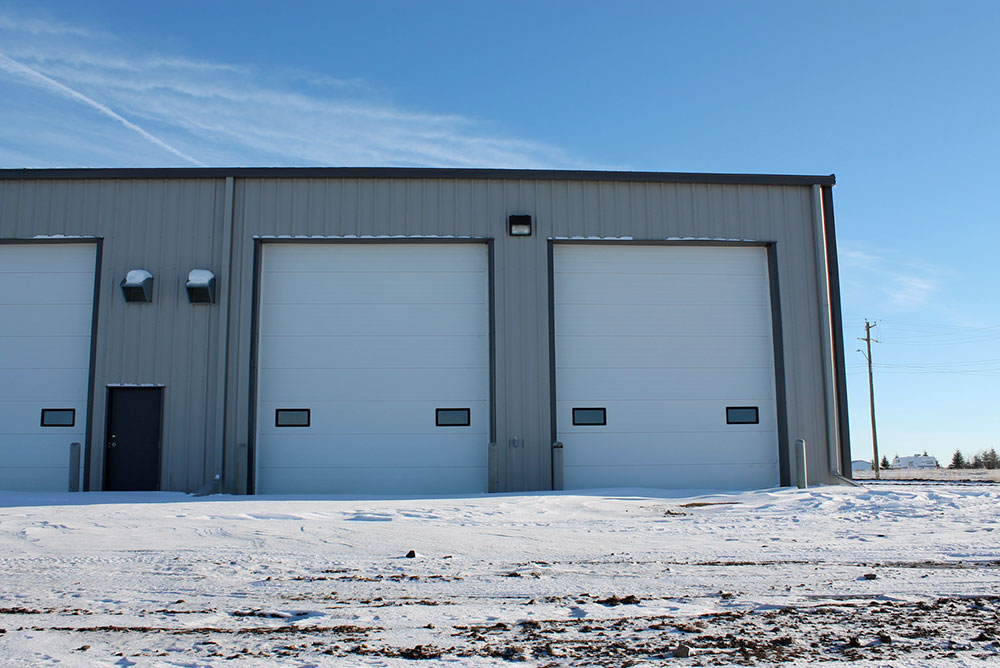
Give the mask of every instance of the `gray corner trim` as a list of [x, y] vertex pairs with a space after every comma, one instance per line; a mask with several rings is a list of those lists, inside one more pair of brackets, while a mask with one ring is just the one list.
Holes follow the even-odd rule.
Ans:
[[846, 478], [852, 476], [851, 467], [851, 455], [844, 346], [842, 312], [838, 259], [832, 191], [832, 186], [821, 187], [827, 258], [828, 283], [830, 295], [831, 326], [833, 339], [837, 413], [841, 464], [841, 470]]
[[256, 469], [257, 419], [258, 371], [260, 298], [262, 242], [255, 238], [253, 250], [252, 299], [251, 311], [249, 396], [248, 417], [247, 473], [246, 490], [248, 495], [255, 494]]
[[[496, 443], [497, 410], [496, 405], [497, 401], [496, 386], [497, 373], [496, 364], [496, 322], [495, 299], [495, 251], [493, 238], [486, 241], [487, 246], [488, 274], [488, 310], [489, 352], [489, 417], [490, 421], [489, 438], [490, 443]], [[491, 480], [495, 472], [489, 471], [488, 475]]]
[[772, 328], [772, 339], [775, 380], [776, 413], [777, 425], [780, 486], [789, 486], [791, 482], [787, 413], [787, 391], [785, 379], [784, 351], [778, 262], [775, 242], [766, 245], [770, 297]]
[[83, 492], [91, 490], [90, 478], [92, 463], [95, 391], [97, 364], [101, 285], [103, 262], [103, 237], [96, 240], [95, 276], [94, 280], [93, 309], [92, 315], [87, 400], [86, 427], [84, 454]]
[[835, 185], [835, 175], [803, 175], [618, 171], [460, 168], [385, 167], [214, 167], [210, 168], [81, 168], [59, 169], [0, 169], [0, 180], [117, 179], [161, 179], [222, 178], [267, 179], [291, 178], [340, 179], [447, 179], [604, 181], [749, 185], [785, 185], [792, 186]]
[[[554, 241], [550, 239], [547, 243], [548, 310], [549, 367], [550, 387], [550, 444], [556, 443], [558, 430], [557, 419], [556, 370], [555, 352], [556, 348], [555, 329], [554, 288]], [[557, 482], [561, 482], [563, 474], [561, 451], [558, 458], [552, 453], [551, 474], [550, 484], [552, 489], [561, 489], [562, 487], [556, 487]], [[560, 467], [557, 472], [557, 463]]]

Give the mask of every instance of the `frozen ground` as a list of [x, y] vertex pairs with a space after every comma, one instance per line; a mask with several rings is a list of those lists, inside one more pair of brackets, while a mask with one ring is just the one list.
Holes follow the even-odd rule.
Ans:
[[[985, 469], [957, 469], [940, 468], [936, 469], [880, 469], [880, 478], [887, 480], [913, 480], [946, 481], [991, 482], [1000, 482], [1000, 470], [996, 469], [991, 470]], [[874, 471], [853, 471], [853, 477], [857, 480], [870, 480], [874, 478]]]
[[586, 494], [502, 495], [469, 498], [368, 500], [338, 498], [212, 497], [197, 499], [174, 493], [44, 495], [0, 494], [0, 660], [2, 666], [494, 666], [522, 662], [536, 666], [721, 665], [814, 664], [868, 666], [996, 665], [1000, 652], [1000, 484], [896, 484], [883, 482], [869, 488], [832, 487], [670, 497], [653, 490], [608, 490]]

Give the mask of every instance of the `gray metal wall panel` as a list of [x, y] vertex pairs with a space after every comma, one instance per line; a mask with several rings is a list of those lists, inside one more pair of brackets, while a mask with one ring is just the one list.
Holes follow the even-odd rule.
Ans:
[[[222, 269], [220, 226], [223, 210], [224, 179], [122, 180], [9, 181], [0, 183], [0, 237], [25, 238], [41, 235], [104, 237], [103, 262], [94, 396], [93, 457], [90, 488], [101, 489], [107, 385], [164, 385], [165, 391], [161, 488], [185, 491], [198, 490], [214, 473], [217, 415], [215, 362], [219, 354], [218, 329], [225, 316], [219, 307], [189, 304], [183, 284], [190, 268], [207, 268], [219, 273]], [[118, 284], [128, 269], [145, 268], [154, 275], [154, 301], [149, 305], [126, 305]], [[228, 279], [220, 275], [217, 280], [223, 289]]]
[[[495, 239], [496, 397], [499, 489], [512, 491], [549, 488], [551, 477], [547, 259], [546, 240], [550, 237], [630, 238], [637, 241], [678, 238], [774, 241], [780, 275], [788, 413], [788, 438], [808, 440], [812, 477], [830, 481], [827, 451], [812, 197], [810, 185], [700, 184], [691, 182], [418, 178], [243, 178], [236, 174], [234, 186], [231, 275], [218, 277], [229, 298], [228, 366], [229, 384], [226, 406], [226, 489], [243, 491], [243, 445], [249, 444], [254, 237], [412, 236], [457, 236]], [[193, 490], [214, 473], [217, 374], [222, 308], [187, 305], [181, 276], [194, 267], [222, 270], [225, 235], [225, 178], [154, 180], [0, 180], [0, 236], [25, 238], [41, 234], [85, 235], [106, 237], [100, 320], [94, 443], [103, 443], [104, 389], [108, 383], [162, 383], [166, 388], [164, 487]], [[157, 278], [153, 305], [125, 307], [117, 283], [128, 268], [149, 268]], [[532, 214], [536, 228], [531, 238], [508, 238], [505, 219], [512, 213]], [[510, 445], [518, 435], [521, 448]]]

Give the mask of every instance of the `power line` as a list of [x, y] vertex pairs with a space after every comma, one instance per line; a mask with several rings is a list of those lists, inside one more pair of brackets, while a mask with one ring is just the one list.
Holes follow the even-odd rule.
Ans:
[[924, 346], [950, 344], [977, 343], [1000, 339], [1000, 325], [977, 326], [933, 323], [922, 323], [903, 321], [880, 321], [880, 327], [882, 342], [893, 345]]

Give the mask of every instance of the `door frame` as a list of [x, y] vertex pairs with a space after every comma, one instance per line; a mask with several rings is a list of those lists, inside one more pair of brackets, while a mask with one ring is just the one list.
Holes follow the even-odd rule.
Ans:
[[[247, 465], [246, 476], [246, 495], [256, 494], [257, 469], [258, 397], [261, 288], [264, 245], [295, 245], [318, 244], [366, 245], [389, 244], [435, 245], [439, 244], [484, 245], [487, 254], [488, 324], [488, 377], [489, 381], [488, 430], [490, 443], [495, 443], [497, 422], [496, 407], [496, 351], [495, 260], [494, 239], [490, 237], [442, 237], [410, 236], [406, 237], [367, 238], [348, 237], [294, 238], [277, 237], [255, 238], [253, 248], [253, 269], [251, 295], [250, 350]], [[494, 473], [487, 465], [487, 488]]]
[[[553, 238], [547, 241], [548, 281], [549, 388], [551, 444], [555, 446], [558, 436], [557, 409], [556, 364], [555, 278], [554, 245], [658, 246], [731, 247], [743, 248], [752, 247], [763, 248], [766, 253], [770, 306], [777, 428], [777, 443], [779, 486], [790, 485], [790, 458], [787, 422], [787, 396], [784, 359], [784, 351], [776, 242], [770, 241], [690, 240], [574, 239]], [[556, 482], [563, 480], [563, 471], [556, 471], [556, 466], [560, 465], [553, 446], [552, 453], [552, 489], [557, 489]]]
[[82, 454], [82, 491], [90, 491], [94, 425], [94, 407], [96, 395], [96, 380], [98, 345], [98, 330], [100, 319], [104, 237], [96, 234], [70, 238], [26, 238], [20, 237], [0, 238], [0, 245], [93, 245], [95, 249], [95, 259], [88, 367], [87, 394], [85, 416], [84, 452]]
[[158, 491], [162, 490], [161, 478], [163, 468], [162, 464], [163, 452], [163, 438], [165, 394], [163, 385], [108, 385], [106, 389], [105, 406], [105, 421], [104, 438], [101, 455], [102, 465], [102, 472], [101, 487], [102, 491], [107, 491], [108, 469], [109, 458], [107, 454], [107, 442], [110, 432], [110, 423], [113, 409], [112, 396], [114, 390], [151, 391], [157, 391], [159, 395], [159, 422], [157, 430], [157, 449], [156, 464], [155, 489], [149, 491]]

